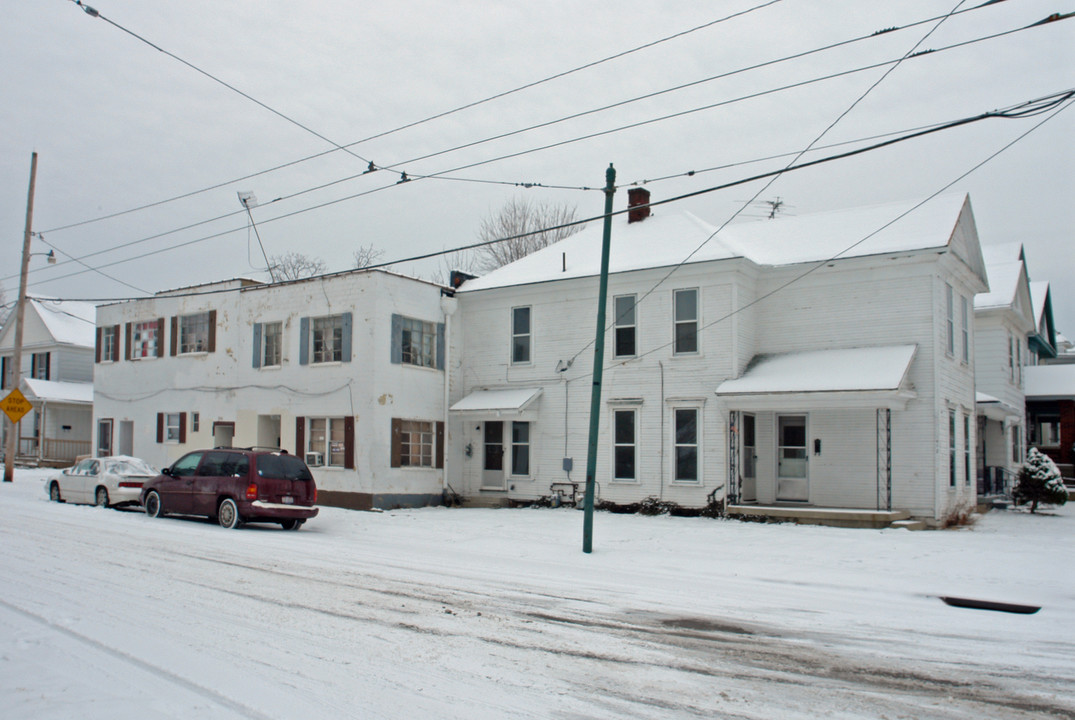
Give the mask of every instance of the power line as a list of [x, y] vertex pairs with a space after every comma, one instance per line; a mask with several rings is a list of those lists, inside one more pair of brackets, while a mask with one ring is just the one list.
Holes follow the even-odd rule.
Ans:
[[[270, 168], [152, 203], [50, 229], [44, 232], [54, 232], [124, 215], [193, 196], [328, 155], [339, 149], [346, 149], [375, 139], [379, 139], [523, 91], [673, 40], [776, 4], [783, 0], [770, 0], [750, 8], [614, 54], [481, 99], [364, 138], [333, 149], [314, 154]], [[99, 13], [77, 0], [72, 0], [92, 16], [100, 17]], [[144, 42], [159, 50], [160, 48], [139, 37]], [[378, 169], [371, 161], [368, 170]], [[114, 25], [109, 19], [102, 18]]]
[[[655, 207], [746, 184], [777, 175], [800, 170], [855, 156], [924, 136], [991, 118], [1020, 119], [1039, 115], [1068, 104], [1075, 98], [1074, 88], [1012, 106], [953, 121], [850, 151], [717, 185], [649, 203], [645, 207]], [[604, 214], [514, 235], [370, 265], [366, 267], [329, 273], [318, 277], [327, 278], [410, 263], [524, 237], [542, 232], [549, 232], [605, 219]], [[242, 288], [232, 288], [190, 293], [169, 293], [168, 297], [182, 297], [236, 292], [260, 286], [249, 286]], [[82, 299], [88, 302], [118, 302], [141, 299], [132, 297]], [[161, 252], [155, 251], [142, 256], [116, 261], [111, 264], [119, 264]], [[226, 233], [219, 234], [190, 241], [183, 246], [207, 240]], [[611, 216], [626, 214], [630, 209], [612, 212]]]
[[[436, 173], [414, 176], [411, 180], [440, 178], [447, 174], [583, 141], [680, 117], [687, 115], [816, 83], [903, 62], [907, 57], [901, 57], [896, 59], [875, 63], [737, 97], [702, 106], [579, 136], [508, 154], [466, 164]], [[235, 211], [207, 220], [201, 221], [82, 256], [85, 259], [186, 230], [238, 214], [242, 211]], [[388, 189], [400, 183], [393, 183], [310, 206], [264, 220], [263, 224], [319, 209]], [[1031, 25], [969, 40], [928, 51], [929, 55], [994, 39], [1022, 31], [1037, 25]], [[296, 197], [368, 174], [361, 173], [275, 199], [266, 205]], [[214, 234], [191, 242], [178, 244], [161, 250], [174, 249], [241, 230], [246, 226]], [[144, 254], [119, 261], [123, 262], [143, 258]], [[909, 57], [922, 57], [927, 53], [919, 53]], [[110, 263], [101, 267], [108, 267], [118, 263]], [[416, 161], [412, 159], [401, 164]], [[67, 275], [57, 279], [71, 277]]]

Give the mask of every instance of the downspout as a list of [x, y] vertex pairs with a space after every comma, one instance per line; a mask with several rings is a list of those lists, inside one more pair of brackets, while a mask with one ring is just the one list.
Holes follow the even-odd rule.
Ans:
[[660, 446], [660, 486], [659, 499], [663, 501], [663, 493], [665, 481], [665, 431], [664, 427], [665, 411], [664, 369], [662, 361], [658, 361], [660, 372], [660, 403], [659, 407], [660, 421], [660, 435], [661, 439]]
[[442, 484], [442, 499], [448, 487], [447, 479], [449, 468], [449, 455], [447, 451], [449, 427], [450, 386], [451, 364], [451, 319], [458, 306], [458, 301], [453, 297], [442, 295], [440, 304], [445, 319], [444, 377], [443, 400], [443, 417], [444, 427], [443, 442], [446, 447], [442, 448], [443, 463], [441, 480]]

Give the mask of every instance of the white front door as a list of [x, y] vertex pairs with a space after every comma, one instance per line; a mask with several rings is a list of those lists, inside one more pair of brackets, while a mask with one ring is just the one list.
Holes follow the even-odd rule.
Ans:
[[778, 471], [777, 476], [777, 501], [809, 501], [808, 482], [808, 462], [805, 415], [778, 415], [777, 452]]
[[490, 489], [501, 490], [505, 489], [504, 453], [504, 423], [500, 421], [490, 421], [483, 424], [483, 450], [482, 489]]

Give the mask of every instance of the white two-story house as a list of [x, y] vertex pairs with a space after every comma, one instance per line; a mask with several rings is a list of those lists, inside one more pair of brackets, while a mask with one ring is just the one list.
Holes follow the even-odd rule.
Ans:
[[151, 298], [98, 307], [95, 418], [99, 436], [110, 436], [117, 452], [139, 456], [158, 466], [166, 466], [190, 450], [219, 446], [280, 448], [303, 454], [319, 487], [319, 503], [361, 509], [440, 504], [444, 487], [446, 368], [453, 301], [438, 285], [377, 270], [349, 272], [269, 285], [237, 280], [160, 293]]
[[[650, 498], [696, 508], [716, 501], [732, 508], [789, 507], [899, 510], [937, 522], [973, 507], [976, 439], [972, 299], [988, 287], [969, 200], [960, 195], [939, 197], [917, 208], [909, 203], [734, 225], [721, 230], [690, 214], [660, 207], [650, 215], [646, 190], [632, 191], [630, 214], [613, 219], [596, 480], [599, 500], [626, 505]], [[457, 341], [464, 355], [451, 387], [449, 483], [469, 498], [530, 500], [582, 490], [585, 479], [602, 227], [592, 225], [576, 235], [460, 286]]]

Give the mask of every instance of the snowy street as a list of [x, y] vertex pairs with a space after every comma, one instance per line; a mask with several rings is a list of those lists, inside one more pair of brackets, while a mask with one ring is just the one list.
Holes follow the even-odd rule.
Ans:
[[[296, 533], [265, 524], [230, 532], [202, 520], [150, 519], [140, 512], [50, 503], [42, 486], [52, 470], [19, 470], [14, 483], [0, 486], [0, 684], [5, 718], [592, 718], [1075, 718], [1075, 596], [1070, 548], [1075, 537], [1075, 508], [991, 512], [968, 529], [928, 532], [850, 530], [681, 518], [596, 514], [593, 555], [581, 553], [582, 513], [572, 509], [430, 509], [369, 513], [326, 508]], [[937, 598], [945, 594], [1043, 606], [1037, 614], [1021, 615], [948, 607]]]

